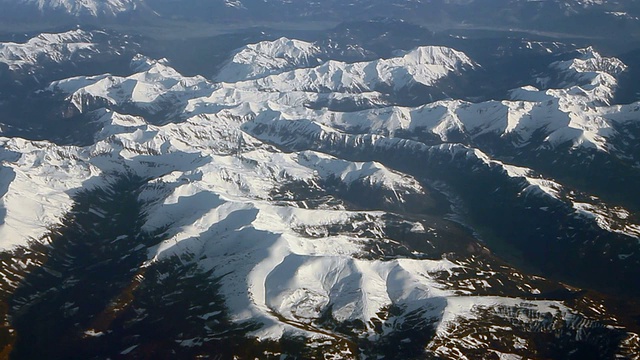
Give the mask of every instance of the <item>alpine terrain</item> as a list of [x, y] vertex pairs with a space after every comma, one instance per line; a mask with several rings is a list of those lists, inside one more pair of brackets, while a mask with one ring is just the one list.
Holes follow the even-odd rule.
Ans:
[[[640, 359], [640, 75], [639, 1], [434, 1], [183, 1], [154, 0], [60, 1], [0, 0], [15, 27], [0, 35], [0, 358], [25, 359]], [[191, 33], [197, 24], [212, 33]]]

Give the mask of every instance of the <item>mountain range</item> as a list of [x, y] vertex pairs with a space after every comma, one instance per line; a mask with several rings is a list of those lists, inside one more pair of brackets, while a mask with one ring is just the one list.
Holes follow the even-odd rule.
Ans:
[[[3, 302], [2, 347], [13, 358], [193, 358], [197, 357], [244, 358], [552, 358], [557, 359], [636, 358], [640, 351], [637, 299], [640, 295], [640, 197], [639, 101], [617, 102], [622, 78], [639, 64], [628, 64], [595, 48], [523, 39], [500, 43], [506, 65], [495, 66], [476, 49], [474, 40], [452, 38], [451, 45], [427, 44], [385, 52], [363, 45], [279, 37], [248, 43], [228, 53], [212, 74], [183, 75], [170, 58], [145, 56], [146, 42], [113, 31], [76, 29], [59, 33], [43, 33], [25, 41], [1, 43], [0, 152], [0, 292]], [[130, 11], [177, 4], [148, 1], [144, 4], [112, 2], [27, 3], [48, 14], [47, 5], [74, 16], [116, 16]], [[620, 9], [636, 2], [549, 2], [520, 6], [559, 6], [569, 13]], [[317, 6], [321, 3], [227, 1], [214, 4], [232, 11], [255, 13], [252, 6]], [[474, 1], [432, 2], [448, 8], [480, 6]], [[516, 71], [524, 53], [530, 61], [525, 71]], [[496, 92], [480, 96], [489, 85]], [[353, 26], [387, 26], [373, 22]]]

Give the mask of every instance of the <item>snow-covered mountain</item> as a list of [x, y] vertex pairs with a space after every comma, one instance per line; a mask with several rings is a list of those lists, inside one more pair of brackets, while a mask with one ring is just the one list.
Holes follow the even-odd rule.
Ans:
[[0, 44], [0, 62], [6, 64], [9, 70], [17, 74], [33, 76], [41, 68], [46, 66], [59, 65], [97, 61], [103, 62], [110, 57], [122, 55], [138, 46], [132, 41], [128, 41], [126, 36], [122, 39], [113, 39], [113, 43], [106, 45], [113, 35], [103, 31], [89, 31], [78, 29], [60, 33], [42, 33], [22, 43], [9, 42]]
[[25, 10], [34, 9], [44, 15], [52, 13], [64, 13], [76, 17], [83, 17], [87, 16], [94, 17], [115, 17], [121, 14], [131, 12], [137, 9], [143, 3], [138, 0], [101, 0], [103, 1], [90, 0], [3, 0], [3, 3], [13, 6], [22, 6]]
[[[234, 52], [213, 80], [180, 74], [167, 59], [155, 60], [140, 54], [131, 57], [128, 75], [82, 75], [53, 81], [31, 94], [48, 100], [63, 121], [81, 121], [95, 130], [81, 140], [54, 136], [38, 141], [2, 134], [0, 152], [0, 199], [1, 293], [8, 305], [2, 330], [18, 357], [34, 358], [46, 351], [58, 358], [73, 356], [136, 357], [171, 353], [180, 358], [212, 355], [267, 358], [280, 356], [351, 358], [474, 357], [494, 354], [501, 358], [545, 358], [579, 356], [632, 357], [640, 351], [637, 332], [624, 308], [613, 307], [606, 297], [565, 284], [638, 295], [634, 285], [640, 270], [639, 228], [635, 183], [605, 192], [597, 175], [576, 183], [565, 168], [610, 169], [637, 178], [640, 160], [634, 148], [640, 104], [613, 105], [617, 77], [628, 66], [591, 48], [554, 58], [527, 86], [513, 89], [507, 99], [477, 102], [449, 99], [432, 102], [425, 93], [444, 90], [484, 68], [462, 52], [442, 46], [422, 46], [387, 59], [350, 63], [329, 59], [315, 44], [283, 38], [246, 46]], [[0, 60], [16, 68], [49, 62], [36, 55]], [[403, 96], [417, 95], [419, 106], [399, 106]], [[522, 264], [540, 269], [537, 277], [517, 268]], [[64, 42], [68, 34], [43, 36]]]
[[322, 54], [321, 49], [312, 43], [284, 38], [280, 38], [274, 41], [264, 41], [259, 43], [247, 45], [240, 49], [236, 50], [235, 54], [225, 63], [214, 78], [215, 81], [222, 82], [234, 82], [259, 78], [283, 72], [297, 68], [306, 67], [311, 67], [321, 61], [319, 58]]
[[[71, 106], [80, 114], [107, 106], [119, 111], [126, 109], [137, 114], [160, 114], [170, 121], [182, 121], [188, 116], [200, 116], [236, 108], [242, 109], [237, 117], [253, 120], [242, 126], [250, 134], [282, 146], [295, 148], [306, 141], [305, 136], [336, 141], [331, 135], [334, 130], [356, 136], [371, 136], [398, 137], [430, 143], [459, 141], [468, 146], [478, 146], [485, 151], [494, 152], [496, 146], [523, 153], [524, 157], [535, 157], [542, 149], [552, 150], [567, 147], [569, 156], [576, 148], [592, 149], [611, 156], [625, 156], [614, 144], [632, 142], [634, 134], [622, 131], [634, 122], [637, 105], [607, 107], [616, 85], [615, 76], [626, 67], [617, 59], [604, 58], [592, 49], [581, 50], [577, 59], [550, 63], [549, 68], [566, 88], [541, 90], [531, 86], [513, 90], [509, 100], [472, 103], [456, 100], [440, 101], [413, 108], [395, 106], [351, 112], [341, 112], [309, 109], [303, 105], [316, 101], [323, 95], [332, 98], [351, 98], [376, 100], [379, 95], [372, 91], [379, 81], [391, 88], [407, 87], [409, 73], [415, 82], [427, 85], [463, 64], [470, 68], [477, 66], [462, 53], [439, 47], [417, 48], [400, 58], [339, 66], [332, 60], [316, 68], [296, 70], [255, 80], [219, 85], [200, 78], [185, 78], [162, 62], [154, 61], [141, 57], [135, 58], [132, 65], [138, 72], [126, 78], [107, 76], [73, 78], [52, 83], [48, 90], [66, 94]], [[284, 139], [264, 137], [264, 128], [280, 133], [296, 132], [300, 135], [293, 139], [286, 135]], [[494, 139], [490, 146], [481, 145], [488, 137]], [[371, 76], [362, 69], [376, 69]], [[536, 81], [542, 84], [550, 81], [537, 77]], [[334, 68], [333, 72], [320, 70]], [[381, 140], [372, 138], [373, 144]]]
[[[532, 85], [512, 90], [508, 100], [474, 103], [457, 100], [438, 101], [414, 108], [390, 107], [353, 113], [327, 113], [317, 114], [312, 118], [317, 122], [352, 133], [391, 135], [399, 133], [431, 133], [444, 142], [456, 137], [473, 139], [492, 134], [516, 146], [533, 145], [537, 148], [547, 145], [555, 147], [567, 143], [571, 146], [591, 146], [604, 151], [615, 150], [607, 139], [619, 134], [614, 129], [616, 125], [631, 121], [637, 105], [615, 108], [613, 117], [609, 118], [613, 110], [607, 106], [612, 99], [616, 84], [615, 76], [626, 68], [618, 59], [607, 59], [590, 49], [589, 54], [575, 60], [550, 63], [550, 67], [561, 80], [557, 81], [565, 87], [560, 89], [538, 89]], [[549, 78], [537, 78], [538, 84], [548, 86]]]
[[87, 111], [84, 109], [98, 101], [98, 106], [111, 105], [125, 106], [129, 104], [150, 113], [157, 113], [169, 107], [175, 108], [181, 104], [186, 104], [190, 98], [208, 95], [214, 87], [200, 76], [185, 78], [172, 68], [168, 66], [165, 59], [153, 60], [141, 55], [136, 55], [131, 62], [131, 68], [137, 72], [129, 77], [121, 77], [108, 74], [87, 77], [83, 76], [53, 82], [49, 86], [49, 90], [58, 91], [70, 94], [70, 101], [75, 110], [80, 112]]
[[472, 69], [475, 65], [465, 54], [449, 48], [439, 47], [421, 47], [395, 58], [349, 64], [335, 61], [329, 61], [317, 67], [309, 69], [300, 69], [266, 77], [239, 85], [240, 88], [256, 88], [266, 91], [290, 92], [295, 91], [320, 92], [368, 92], [386, 89], [393, 91], [410, 88], [415, 85], [423, 85], [427, 87], [437, 86], [437, 81], [451, 74], [456, 74], [468, 69]]

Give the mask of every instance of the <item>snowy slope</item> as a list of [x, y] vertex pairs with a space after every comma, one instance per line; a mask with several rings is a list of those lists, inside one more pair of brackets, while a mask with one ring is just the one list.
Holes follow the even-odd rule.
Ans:
[[283, 37], [273, 41], [265, 41], [254, 44], [250, 44], [237, 50], [233, 56], [223, 65], [214, 78], [214, 81], [221, 82], [234, 82], [259, 78], [274, 74], [281, 73], [295, 68], [308, 67], [315, 65], [319, 62], [318, 58], [321, 54], [321, 49], [312, 43], [292, 39], [288, 39]]
[[418, 84], [429, 86], [435, 86], [437, 81], [451, 74], [455, 74], [476, 67], [475, 63], [463, 53], [446, 47], [428, 46], [415, 49], [395, 58], [349, 64], [336, 61], [329, 61], [317, 67], [309, 69], [300, 69], [237, 84], [241, 88], [255, 88], [265, 91], [289, 92], [294, 91], [327, 92], [363, 92], [384, 89], [400, 90]]
[[152, 113], [161, 111], [168, 104], [173, 107], [185, 103], [192, 97], [202, 96], [212, 91], [213, 86], [204, 78], [200, 76], [185, 78], [166, 64], [166, 60], [152, 60], [139, 54], [131, 62], [131, 68], [138, 72], [128, 77], [119, 77], [108, 74], [89, 77], [84, 76], [57, 81], [50, 84], [48, 90], [53, 91], [59, 91], [70, 94], [69, 98], [71, 103], [79, 112], [83, 112], [88, 104], [97, 99], [112, 105], [122, 106], [131, 103]]
[[93, 34], [83, 30], [73, 30], [68, 32], [55, 34], [43, 33], [21, 44], [17, 43], [0, 43], [0, 62], [6, 63], [11, 70], [25, 70], [49, 62], [54, 62], [59, 63], [65, 61], [70, 61], [74, 59], [90, 57], [98, 53], [97, 45], [93, 41]]
[[2, 138], [3, 165], [1, 169], [4, 192], [1, 200], [3, 217], [0, 232], [3, 249], [25, 244], [28, 240], [41, 238], [45, 233], [47, 228], [59, 222], [61, 217], [70, 209], [72, 202], [70, 190], [81, 188], [85, 186], [90, 187], [90, 179], [99, 177], [100, 171], [88, 163], [86, 153], [76, 148], [60, 148], [48, 143], [29, 142], [21, 139]]

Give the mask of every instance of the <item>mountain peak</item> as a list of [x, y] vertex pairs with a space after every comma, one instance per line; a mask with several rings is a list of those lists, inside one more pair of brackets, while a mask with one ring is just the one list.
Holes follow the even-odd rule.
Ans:
[[272, 41], [264, 41], [247, 45], [236, 50], [234, 55], [222, 66], [214, 80], [220, 82], [233, 82], [243, 80], [249, 80], [259, 78], [297, 68], [311, 66], [319, 63], [317, 57], [321, 55], [321, 51], [317, 45], [303, 41], [282, 37]]
[[407, 63], [431, 65], [440, 65], [452, 70], [457, 70], [463, 67], [468, 67], [472, 68], [478, 66], [466, 54], [448, 47], [440, 46], [421, 46], [412, 50], [396, 52], [397, 56], [401, 56]]
[[62, 11], [77, 17], [85, 16], [98, 17], [113, 17], [119, 14], [135, 10], [141, 2], [138, 0], [53, 0], [20, 0], [21, 4], [36, 6], [41, 13], [45, 14], [51, 11]]

